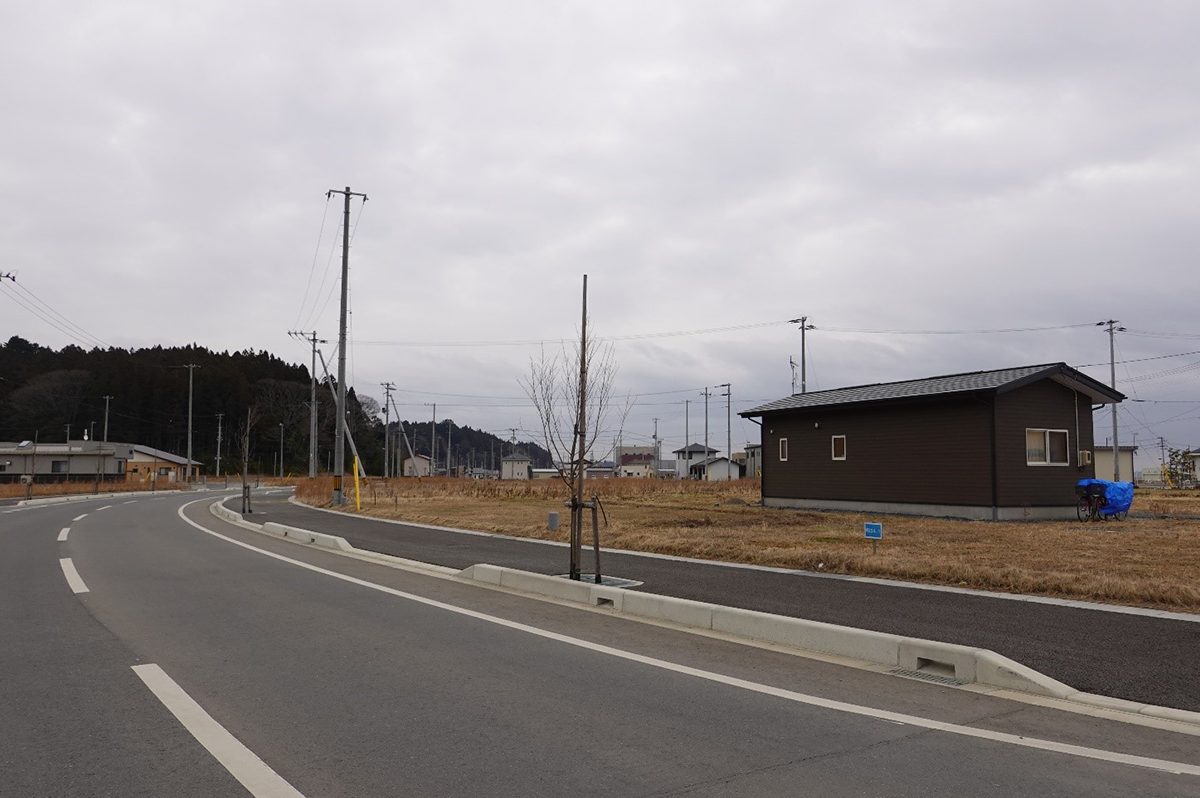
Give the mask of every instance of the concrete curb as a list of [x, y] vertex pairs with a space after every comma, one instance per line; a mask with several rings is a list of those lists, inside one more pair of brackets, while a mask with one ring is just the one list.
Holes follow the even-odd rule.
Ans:
[[84, 494], [54, 497], [48, 497], [33, 499], [27, 499], [16, 502], [15, 507], [25, 507], [46, 505], [112, 498], [173, 495], [184, 495], [188, 491], [174, 490], [167, 491], [134, 491], [114, 493], [90, 494]]
[[330, 549], [356, 558], [377, 562], [395, 567], [442, 576], [453, 577], [459, 573], [458, 569], [430, 564], [357, 548], [341, 537], [271, 522], [260, 524], [246, 521], [241, 514], [228, 508], [222, 499], [210, 503], [210, 513], [220, 519], [245, 529], [285, 539], [298, 544]]
[[548, 576], [487, 564], [477, 564], [461, 571], [458, 578], [563, 600], [610, 608], [618, 612], [804, 650], [850, 658], [927, 676], [947, 677], [959, 682], [1027, 693], [1154, 718], [1200, 726], [1200, 713], [1085, 693], [990, 650], [902, 636], [647, 593]]

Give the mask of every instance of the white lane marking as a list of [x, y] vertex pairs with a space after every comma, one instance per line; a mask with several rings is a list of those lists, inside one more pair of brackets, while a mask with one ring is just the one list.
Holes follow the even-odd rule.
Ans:
[[98, 508], [96, 508], [95, 512], [97, 512], [108, 509], [112, 507], [112, 505], [105, 505]]
[[74, 593], [78, 594], [90, 592], [79, 574], [71, 558], [61, 558], [60, 565], [69, 586]]
[[84, 513], [76, 517], [72, 520], [76, 522], [81, 520], [85, 518], [88, 514], [89, 513]]
[[798, 703], [855, 715], [995, 742], [1183, 775], [1200, 776], [1200, 766], [1122, 753], [971, 727], [814, 696], [703, 670], [568, 636], [406, 592], [327, 569], [253, 546], [206, 528], [186, 517], [184, 510], [193, 504], [212, 500], [198, 499], [181, 506], [176, 512], [186, 523], [210, 535], [248, 550], [307, 570], [414, 602], [598, 653], [725, 685]]
[[[1021, 602], [1187, 622], [1200, 623], [1200, 614], [1165, 610], [1159, 610], [1073, 599], [1065, 599], [1025, 594], [1007, 593], [955, 586], [908, 582], [899, 580], [812, 571], [682, 556], [615, 548], [602, 547], [601, 551], [605, 554], [689, 563], [698, 565], [792, 575], [802, 577], [850, 582]], [[567, 548], [569, 543], [399, 520], [372, 517], [362, 520], [496, 539]], [[288, 500], [290, 504], [309, 510], [354, 518], [342, 511], [308, 505], [293, 496]]]
[[134, 499], [136, 500], [132, 500], [123, 502], [124, 505], [127, 505], [132, 504], [137, 502], [138, 500]]
[[253, 795], [265, 798], [304, 797], [298, 791], [214, 719], [155, 663], [130, 666], [151, 691], [195, 739]]
[[70, 531], [70, 527], [66, 527], [61, 529], [60, 533], [58, 534], [57, 541], [62, 542], [66, 541]]

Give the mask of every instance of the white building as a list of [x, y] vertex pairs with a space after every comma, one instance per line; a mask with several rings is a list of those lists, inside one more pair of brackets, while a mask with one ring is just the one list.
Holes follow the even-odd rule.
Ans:
[[706, 447], [700, 444], [689, 444], [683, 448], [673, 451], [676, 456], [676, 473], [679, 478], [690, 478], [691, 466], [717, 454], [717, 450]]
[[416, 476], [420, 477], [429, 476], [431, 472], [430, 459], [427, 455], [415, 455], [415, 460], [411, 457], [404, 458], [402, 465], [402, 474], [406, 477]]
[[532, 476], [532, 461], [528, 456], [517, 454], [502, 457], [500, 480], [529, 480]]
[[730, 481], [742, 478], [742, 468], [739, 464], [724, 457], [718, 457], [694, 463], [691, 467], [691, 478], [710, 481]]
[[[1112, 447], [1098, 447], [1093, 450], [1093, 457], [1095, 469], [1095, 475], [1097, 479], [1114, 480], [1113, 455]], [[1135, 481], [1134, 456], [1139, 447], [1121, 445], [1119, 449], [1120, 481]]]

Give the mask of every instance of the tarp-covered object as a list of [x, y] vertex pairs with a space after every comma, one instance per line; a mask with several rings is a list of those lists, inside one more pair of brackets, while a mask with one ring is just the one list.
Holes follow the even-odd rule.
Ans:
[[1077, 486], [1084, 489], [1089, 485], [1103, 485], [1105, 489], [1105, 503], [1100, 509], [1100, 515], [1109, 516], [1121, 513], [1127, 513], [1130, 509], [1134, 495], [1134, 485], [1130, 482], [1119, 482], [1097, 479], [1082, 479], [1077, 482]]

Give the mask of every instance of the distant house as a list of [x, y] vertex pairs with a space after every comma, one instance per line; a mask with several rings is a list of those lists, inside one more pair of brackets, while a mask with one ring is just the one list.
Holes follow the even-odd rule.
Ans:
[[655, 475], [656, 450], [655, 446], [632, 446], [622, 445], [615, 448], [614, 455], [616, 466], [615, 475], [621, 477], [636, 477], [643, 478]]
[[699, 444], [692, 443], [673, 452], [676, 456], [676, 472], [679, 478], [688, 478], [692, 465], [715, 455], [718, 451]]
[[402, 472], [403, 476], [408, 477], [416, 476], [421, 477], [429, 476], [431, 472], [431, 462], [429, 456], [419, 454], [414, 457], [405, 457], [402, 464]]
[[585, 475], [586, 479], [606, 479], [614, 477], [615, 463], [612, 461], [600, 461], [586, 466]]
[[500, 477], [501, 480], [528, 480], [532, 478], [532, 461], [527, 455], [514, 454], [502, 457]]
[[1061, 362], [853, 387], [794, 395], [739, 413], [745, 417], [762, 419], [762, 493], [764, 505], [993, 519], [1074, 517], [1076, 480], [1094, 476], [1092, 407], [1122, 401], [1124, 395]]
[[744, 473], [743, 466], [725, 457], [717, 457], [691, 464], [690, 478], [699, 480], [714, 481], [728, 481], [740, 479]]
[[761, 444], [746, 443], [745, 476], [751, 478], [757, 478], [761, 476], [762, 470], [762, 448]]
[[[1098, 445], [1094, 452], [1093, 458], [1096, 477], [1101, 479], [1114, 480], [1113, 455], [1112, 446]], [[1136, 481], [1137, 477], [1134, 468], [1134, 456], [1139, 447], [1131, 445], [1127, 446], [1123, 445], [1119, 447], [1120, 459], [1120, 480], [1125, 481]]]
[[[56, 443], [0, 442], [0, 482], [20, 481], [23, 477], [41, 482], [92, 481], [122, 481], [131, 480], [154, 484], [159, 482], [172, 483], [184, 480], [188, 459], [156, 448], [137, 444], [80, 440]], [[192, 466], [200, 466], [199, 462], [192, 460]]]

